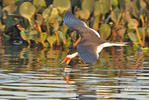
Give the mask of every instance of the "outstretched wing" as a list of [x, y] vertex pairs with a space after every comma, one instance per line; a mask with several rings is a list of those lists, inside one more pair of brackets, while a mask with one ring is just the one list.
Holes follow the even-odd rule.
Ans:
[[85, 24], [86, 23], [77, 18], [70, 12], [67, 11], [64, 17], [64, 22], [68, 27], [78, 31], [81, 36], [81, 37], [84, 41], [84, 39], [89, 39], [89, 41], [91, 36], [95, 41], [96, 41], [100, 39], [100, 36], [98, 32], [93, 29], [90, 28]]
[[79, 43], [77, 46], [77, 50], [81, 59], [85, 62], [91, 64], [93, 63], [98, 59], [99, 55], [96, 51], [97, 51], [97, 46], [94, 46], [96, 45], [91, 43], [87, 44], [84, 42], [83, 43]]

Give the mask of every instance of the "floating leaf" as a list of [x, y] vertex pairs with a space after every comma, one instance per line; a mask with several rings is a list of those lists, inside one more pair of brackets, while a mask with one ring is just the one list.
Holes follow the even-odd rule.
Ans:
[[47, 33], [46, 32], [42, 32], [40, 35], [40, 41], [43, 42], [45, 41], [47, 37]]
[[48, 35], [47, 40], [49, 43], [52, 49], [54, 43], [56, 42], [56, 35], [51, 35], [53, 36], [49, 36]]
[[58, 17], [58, 12], [57, 8], [52, 8], [50, 15], [49, 20], [50, 23], [54, 23], [55, 20], [54, 19]]
[[14, 5], [16, 1], [17, 0], [3, 0], [2, 4], [3, 2], [3, 6]]
[[[118, 0], [112, 0], [112, 5], [114, 6], [118, 6]], [[120, 2], [121, 2], [121, 1], [120, 0]]]
[[37, 41], [39, 38], [39, 32], [38, 34], [37, 30], [33, 30], [29, 32], [30, 39]]
[[8, 11], [6, 12], [13, 13], [15, 10], [16, 12], [17, 6], [15, 4], [13, 4], [3, 7], [3, 11]]
[[140, 4], [141, 8], [145, 9], [147, 5], [145, 1], [143, 0], [139, 0], [140, 2]]
[[131, 5], [130, 7], [131, 1], [132, 0], [122, 0], [120, 1], [125, 1], [121, 3], [125, 3], [124, 6], [126, 10], [130, 10]]
[[41, 8], [46, 7], [46, 5], [45, 0], [33, 0], [33, 4], [35, 7], [40, 9]]
[[103, 15], [107, 13], [109, 11], [110, 7], [110, 0], [100, 0], [99, 2], [99, 0], [95, 2], [94, 10], [94, 14], [95, 16], [98, 15], [104, 14]]
[[112, 9], [111, 16], [112, 21], [116, 23], [119, 15], [120, 14], [120, 10], [121, 9], [117, 8], [113, 10]]
[[95, 3], [94, 10], [94, 14], [95, 16], [103, 14], [104, 10], [104, 9], [100, 3], [100, 1], [96, 1]]
[[51, 9], [49, 8], [47, 8], [43, 11], [42, 16], [45, 20], [46, 19], [49, 17]]
[[65, 37], [65, 33], [60, 31], [58, 31], [59, 40], [62, 41], [63, 41], [63, 40]]
[[99, 31], [101, 38], [106, 39], [110, 36], [111, 32], [111, 27], [107, 24], [101, 24]]
[[139, 0], [134, 0], [128, 5], [132, 8], [128, 9], [129, 11], [129, 13], [130, 11], [132, 15], [136, 17], [138, 17], [140, 5], [136, 5], [138, 4], [136, 2]]
[[116, 32], [119, 36], [123, 37], [126, 30], [126, 28], [122, 25], [118, 25], [114, 27], [114, 28]]
[[35, 7], [29, 2], [23, 2], [25, 3], [21, 4], [19, 11], [21, 15], [22, 16], [28, 19], [29, 20], [34, 16], [36, 8], [35, 10]]
[[27, 40], [25, 41], [29, 40], [29, 32], [27, 31], [21, 31], [20, 33], [23, 40]]
[[71, 5], [70, 0], [53, 0], [53, 6], [58, 9], [61, 13], [64, 11], [69, 9]]
[[79, 14], [82, 19], [88, 19], [90, 15], [90, 14], [89, 10], [81, 10], [80, 9]]
[[11, 37], [9, 35], [5, 34], [3, 34], [5, 39], [8, 40], [10, 40]]
[[99, 23], [100, 19], [99, 21], [100, 17], [98, 16], [96, 16], [93, 23], [93, 29], [98, 30], [99, 28]]
[[129, 19], [128, 22], [128, 28], [131, 29], [136, 29], [138, 26], [138, 21], [135, 19]]
[[135, 43], [139, 43], [137, 38], [136, 34], [135, 34], [131, 32], [129, 32], [128, 35], [130, 40]]
[[82, 0], [82, 6], [81, 4], [82, 10], [88, 10], [90, 14], [93, 10], [94, 4], [94, 0]]

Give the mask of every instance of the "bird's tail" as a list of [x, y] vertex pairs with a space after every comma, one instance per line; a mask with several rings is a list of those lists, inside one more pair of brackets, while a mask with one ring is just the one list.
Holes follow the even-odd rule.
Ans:
[[104, 47], [117, 46], [127, 46], [128, 44], [128, 42], [122, 42], [110, 43], [108, 42], [103, 44]]

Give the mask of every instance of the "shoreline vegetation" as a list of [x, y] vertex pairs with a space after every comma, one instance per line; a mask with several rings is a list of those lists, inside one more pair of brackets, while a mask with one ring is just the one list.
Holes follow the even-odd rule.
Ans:
[[149, 38], [149, 0], [0, 0], [0, 42], [8, 42], [14, 45], [24, 45], [29, 47], [34, 46], [46, 48], [50, 47], [51, 48], [60, 47], [61, 48], [75, 47], [76, 43], [77, 43], [80, 36], [77, 35], [75, 31], [69, 29], [63, 22], [63, 16], [67, 10], [71, 11], [80, 19], [86, 22], [88, 26], [94, 29], [99, 32], [102, 38], [111, 41], [124, 42], [122, 41], [129, 42], [132, 44], [134, 48], [148, 49], [149, 43], [148, 44]]

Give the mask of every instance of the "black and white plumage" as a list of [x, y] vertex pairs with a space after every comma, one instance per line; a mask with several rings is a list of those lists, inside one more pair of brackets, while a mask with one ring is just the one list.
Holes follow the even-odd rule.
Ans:
[[125, 46], [125, 43], [110, 43], [105, 40], [102, 40], [100, 37], [99, 33], [93, 29], [89, 28], [85, 23], [85, 22], [82, 21], [74, 16], [71, 12], [67, 11], [64, 17], [64, 23], [70, 28], [75, 30], [79, 33], [81, 37], [81, 41], [78, 44], [76, 48], [78, 53], [77, 53], [71, 55], [67, 55], [71, 58], [75, 57], [78, 54], [79, 54], [80, 58], [85, 62], [91, 64], [93, 63], [98, 59], [100, 51], [105, 47], [114, 46]]

